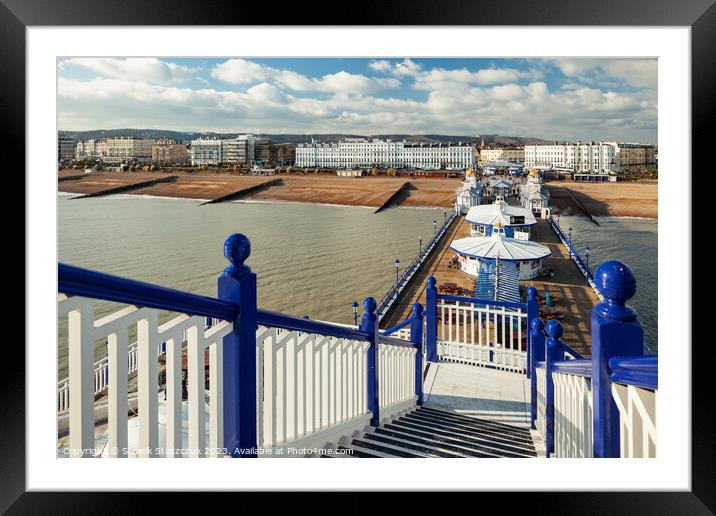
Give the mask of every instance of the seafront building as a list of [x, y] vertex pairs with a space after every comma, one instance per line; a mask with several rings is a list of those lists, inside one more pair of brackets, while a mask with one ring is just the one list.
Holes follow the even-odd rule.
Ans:
[[161, 139], [154, 142], [152, 146], [152, 162], [160, 164], [184, 164], [189, 162], [189, 156], [186, 144], [184, 144], [171, 139]]
[[473, 146], [464, 142], [450, 143], [418, 142], [399, 141], [362, 138], [348, 138], [335, 142], [312, 142], [296, 145], [296, 165], [300, 167], [340, 168], [366, 167], [393, 168], [438, 169], [465, 170], [474, 167]]
[[496, 162], [504, 162], [523, 163], [525, 160], [525, 152], [524, 148], [513, 149], [499, 148], [485, 148], [480, 150], [480, 157], [479, 161], [480, 165]]
[[107, 163], [119, 163], [133, 161], [150, 161], [152, 156], [152, 150], [153, 140], [143, 139], [135, 137], [116, 137], [110, 138], [102, 139], [95, 143], [95, 147], [96, 157]]
[[75, 148], [77, 144], [76, 140], [70, 138], [63, 135], [58, 135], [57, 147], [58, 157], [58, 163], [69, 161], [73, 159], [75, 155]]
[[222, 141], [217, 138], [199, 138], [190, 142], [190, 151], [191, 163], [193, 166], [200, 165], [217, 165], [221, 163], [222, 155]]
[[257, 162], [257, 156], [261, 154], [261, 149], [270, 144], [267, 139], [258, 137], [251, 134], [241, 134], [234, 138], [223, 139], [213, 138], [199, 138], [190, 142], [190, 149], [191, 165], [243, 164]]
[[548, 145], [525, 145], [525, 157], [524, 164], [526, 168], [548, 169], [574, 174], [574, 180], [600, 180], [594, 176], [607, 176], [625, 172], [637, 168], [648, 168], [656, 165], [655, 152], [655, 146], [635, 143], [609, 142], [579, 142]]

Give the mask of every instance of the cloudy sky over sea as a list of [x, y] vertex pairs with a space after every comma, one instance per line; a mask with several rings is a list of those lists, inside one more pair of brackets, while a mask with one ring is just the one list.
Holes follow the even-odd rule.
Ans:
[[300, 58], [244, 59], [66, 58], [58, 61], [58, 125], [61, 130], [144, 128], [205, 132], [316, 133], [383, 134], [387, 133], [532, 136], [548, 139], [619, 140], [657, 143], [657, 59], [414, 59]]

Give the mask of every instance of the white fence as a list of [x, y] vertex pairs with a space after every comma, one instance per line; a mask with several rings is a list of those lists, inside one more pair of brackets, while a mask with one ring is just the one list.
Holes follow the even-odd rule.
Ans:
[[620, 414], [620, 441], [621, 457], [636, 458], [649, 458], [656, 457], [657, 440], [656, 435], [656, 391], [639, 387], [614, 383], [612, 387], [612, 393]]
[[543, 367], [536, 367], [534, 373], [536, 376], [537, 396], [536, 403], [536, 427], [542, 436], [546, 436], [546, 369]]
[[[94, 411], [95, 379], [93, 359], [95, 343], [106, 338], [108, 350], [107, 361], [107, 436], [106, 457], [122, 457], [133, 455], [142, 457], [186, 455], [191, 456], [220, 455], [223, 446], [222, 351], [222, 338], [233, 329], [232, 323], [222, 322], [206, 330], [204, 318], [182, 314], [158, 326], [159, 310], [129, 306], [95, 321], [93, 299], [60, 295], [58, 299], [58, 317], [68, 317], [67, 331], [69, 375], [68, 379], [69, 411], [69, 455], [75, 457], [95, 457], [95, 416]], [[129, 328], [136, 326], [137, 338], [138, 442], [128, 442], [128, 371], [130, 364], [128, 340]], [[161, 342], [166, 342], [166, 392], [164, 430], [160, 443], [158, 356]], [[182, 402], [182, 341], [185, 335], [187, 344], [188, 398], [185, 408]], [[206, 440], [205, 352], [208, 348], [209, 359], [209, 417], [208, 444]], [[182, 440], [183, 410], [188, 422], [188, 441], [185, 446]]]
[[333, 439], [362, 428], [369, 423], [370, 415], [367, 409], [367, 360], [368, 342], [344, 339], [261, 326], [257, 332], [257, 394], [258, 446], [263, 449], [291, 446], [295, 448], [321, 446]]
[[[556, 457], [565, 458], [587, 458], [593, 456], [593, 432], [591, 379], [583, 376], [556, 372], [553, 374], [554, 390], [554, 452]], [[544, 376], [544, 368], [540, 369]]]
[[379, 386], [380, 416], [382, 420], [389, 418], [409, 408], [414, 407], [416, 403], [415, 386], [415, 363], [417, 349], [413, 346], [403, 346], [379, 344], [378, 368]]
[[509, 308], [493, 305], [477, 305], [473, 303], [438, 299], [437, 303], [438, 315], [438, 333], [437, 352], [439, 360], [467, 363], [480, 366], [488, 366], [515, 372], [525, 372], [526, 366], [527, 311], [520, 308]]

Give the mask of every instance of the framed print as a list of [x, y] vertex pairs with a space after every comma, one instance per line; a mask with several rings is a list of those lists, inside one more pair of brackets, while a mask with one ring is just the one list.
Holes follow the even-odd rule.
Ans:
[[[713, 452], [708, 350], [692, 343], [691, 277], [707, 271], [692, 254], [692, 222], [691, 170], [706, 153], [706, 130], [713, 112], [715, 8], [707, 1], [675, 6], [642, 3], [515, 3], [508, 11], [500, 4], [424, 6], [394, 3], [369, 16], [363, 5], [351, 18], [317, 25], [294, 7], [157, 5], [6, 2], [2, 8], [3, 104], [13, 156], [26, 156], [26, 347], [10, 346], [13, 366], [4, 377], [5, 444], [3, 509], [18, 513], [97, 507], [103, 491], [407, 491], [408, 498], [424, 491], [531, 491], [518, 499], [530, 511], [563, 490], [557, 512], [713, 512]], [[133, 510], [118, 494], [109, 511]]]

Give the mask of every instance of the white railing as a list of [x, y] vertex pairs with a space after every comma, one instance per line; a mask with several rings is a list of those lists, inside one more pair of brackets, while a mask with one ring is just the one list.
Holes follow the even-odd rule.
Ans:
[[[107, 339], [107, 374], [110, 380], [107, 386], [107, 432], [106, 457], [195, 456], [221, 456], [223, 443], [222, 352], [223, 337], [233, 330], [233, 323], [222, 322], [206, 330], [205, 318], [182, 314], [161, 325], [158, 324], [159, 310], [128, 306], [95, 321], [94, 299], [60, 295], [58, 299], [58, 317], [68, 317], [67, 334], [69, 375], [68, 379], [69, 415], [69, 457], [92, 457], [100, 454], [95, 448], [95, 418], [94, 409], [95, 379], [93, 359], [96, 342]], [[138, 434], [135, 442], [130, 442], [128, 432], [128, 370], [130, 366], [128, 335], [131, 327], [136, 327], [137, 345]], [[166, 385], [165, 418], [160, 433], [159, 410], [160, 397], [158, 356], [162, 342], [166, 342]], [[186, 338], [188, 402], [182, 403], [182, 341]], [[205, 351], [209, 357], [209, 422], [207, 447], [205, 388], [206, 384]], [[188, 422], [187, 444], [182, 441], [182, 422], [184, 414]]]
[[289, 448], [288, 457], [293, 453], [300, 454], [300, 449], [318, 447], [363, 428], [369, 424], [371, 414], [368, 410], [367, 389], [367, 353], [370, 343], [261, 326], [256, 333], [257, 359], [257, 410], [259, 455], [264, 455], [263, 449], [275, 452], [277, 448]]
[[[593, 457], [593, 432], [591, 379], [583, 376], [578, 375], [554, 372], [552, 376], [554, 384], [554, 452], [556, 457], [565, 458], [586, 458]], [[544, 368], [540, 369], [544, 376]]]
[[380, 414], [381, 420], [389, 418], [407, 409], [415, 406], [417, 399], [415, 393], [415, 362], [417, 349], [413, 346], [403, 346], [384, 344], [379, 345], [378, 367]]
[[437, 299], [438, 319], [438, 334], [437, 351], [439, 360], [467, 363], [480, 366], [488, 366], [516, 372], [524, 372], [526, 368], [526, 331], [527, 314], [526, 310], [495, 305], [477, 305], [473, 303]]
[[656, 391], [635, 386], [612, 383], [612, 394], [620, 414], [620, 441], [621, 457], [634, 458], [651, 458], [656, 457]]
[[536, 378], [537, 393], [536, 406], [536, 428], [542, 436], [546, 436], [546, 369], [543, 367], [536, 367], [534, 371]]

